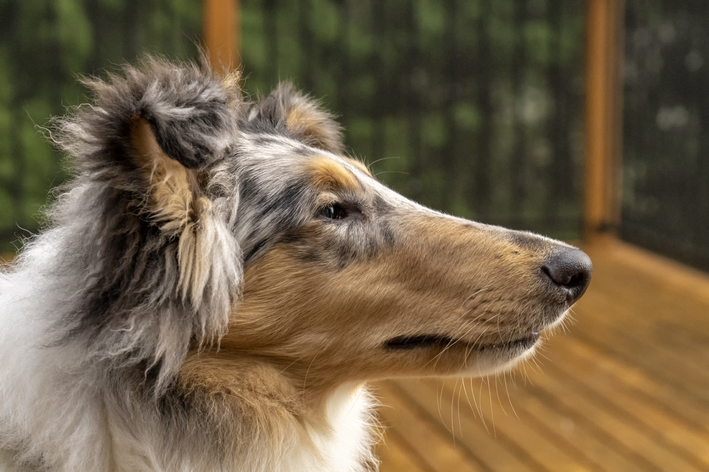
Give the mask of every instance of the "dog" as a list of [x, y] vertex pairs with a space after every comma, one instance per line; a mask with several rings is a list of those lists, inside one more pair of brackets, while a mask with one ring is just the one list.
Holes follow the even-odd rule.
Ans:
[[481, 376], [506, 369], [535, 353], [541, 331], [557, 325], [587, 288], [593, 268], [588, 257], [577, 248], [544, 237], [452, 217], [418, 205], [377, 182], [364, 164], [346, 155], [339, 125], [317, 102], [284, 83], [256, 103], [243, 98], [238, 73], [217, 73], [204, 64], [180, 63], [150, 57], [103, 80], [84, 79], [92, 100], [51, 123], [49, 136], [69, 157], [73, 176], [47, 209], [47, 226], [0, 275], [0, 470], [7, 472], [302, 471], [365, 471], [379, 468], [372, 450], [376, 441], [375, 400], [365, 385], [368, 380], [407, 376]]

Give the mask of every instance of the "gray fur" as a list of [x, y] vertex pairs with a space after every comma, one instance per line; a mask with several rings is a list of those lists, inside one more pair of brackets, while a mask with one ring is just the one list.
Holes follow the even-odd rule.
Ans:
[[[238, 116], [244, 108], [237, 88], [228, 88], [211, 72], [191, 64], [177, 66], [149, 57], [140, 68], [125, 66], [122, 77], [112, 75], [108, 81], [93, 79], [83, 81], [93, 93], [93, 104], [77, 108], [73, 116], [57, 121], [56, 143], [72, 155], [79, 174], [50, 214], [54, 227], [75, 229], [64, 238], [61, 269], [69, 277], [78, 277], [80, 288], [60, 324], [73, 327], [67, 336], [86, 338], [92, 358], [101, 360], [107, 369], [138, 365], [154, 370], [156, 394], [167, 388], [180, 365], [192, 338], [200, 342], [215, 340], [225, 328], [232, 299], [237, 298], [241, 271], [239, 246], [233, 236], [238, 199], [236, 178], [227, 158], [233, 155]], [[178, 255], [179, 243], [174, 234], [164, 232], [151, 218], [152, 212], [148, 197], [150, 184], [131, 158], [137, 152], [131, 147], [130, 122], [137, 115], [150, 123], [159, 144], [168, 156], [199, 173], [196, 179], [202, 185], [195, 191], [212, 201], [211, 213], [199, 222], [201, 235], [207, 242], [209, 254], [217, 263], [209, 266], [212, 273], [201, 294], [192, 301], [177, 297], [179, 281]]]

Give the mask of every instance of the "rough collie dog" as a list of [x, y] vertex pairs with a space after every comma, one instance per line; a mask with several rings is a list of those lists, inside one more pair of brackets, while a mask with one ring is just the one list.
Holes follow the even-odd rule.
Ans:
[[374, 401], [364, 384], [367, 380], [399, 376], [478, 376], [506, 369], [535, 351], [541, 331], [558, 323], [585, 290], [591, 275], [591, 262], [583, 252], [551, 239], [456, 218], [417, 205], [377, 182], [364, 165], [345, 156], [337, 123], [313, 101], [283, 84], [257, 104], [243, 100], [236, 75], [218, 76], [207, 67], [148, 59], [139, 67], [128, 67], [106, 81], [86, 80], [94, 99], [53, 124], [52, 139], [71, 156], [75, 177], [48, 211], [48, 229], [27, 244], [22, 254], [0, 274], [0, 471], [131, 472], [164, 471], [376, 471], [372, 417]]

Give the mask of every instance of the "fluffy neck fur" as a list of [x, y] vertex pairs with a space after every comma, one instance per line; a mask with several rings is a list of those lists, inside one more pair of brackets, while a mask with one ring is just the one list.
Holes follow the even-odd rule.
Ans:
[[[255, 179], [263, 173], [257, 164], [247, 177], [249, 162], [272, 167], [268, 153], [291, 156], [280, 164], [285, 167], [314, 152], [342, 149], [336, 124], [307, 100], [286, 87], [261, 104], [246, 104], [241, 98], [237, 75], [219, 77], [208, 68], [147, 58], [141, 68], [123, 67], [122, 75], [84, 81], [93, 94], [92, 105], [77, 108], [67, 118], [56, 120], [52, 139], [71, 156], [76, 179], [65, 187], [47, 213], [48, 229], [27, 246], [12, 268], [0, 271], [0, 471], [133, 472], [166, 471], [360, 471], [376, 467], [371, 454], [370, 397], [360, 385], [335, 386], [312, 394], [274, 367], [247, 362], [224, 373], [215, 389], [184, 375], [184, 360], [198, 352], [212, 352], [228, 328], [229, 317], [240, 297], [245, 247], [252, 256], [262, 247], [264, 234], [272, 238], [313, 211], [269, 208], [273, 197], [289, 189], [287, 179]], [[276, 137], [265, 142], [256, 138], [265, 133]]]
[[357, 472], [377, 468], [371, 449], [373, 442], [371, 421], [372, 397], [362, 385], [345, 385], [323, 394], [318, 401], [299, 402], [303, 394], [276, 370], [266, 366], [243, 368], [230, 373], [241, 388], [207, 397], [197, 389], [179, 385], [159, 398], [145, 394], [146, 375], [133, 366], [120, 373], [107, 375], [101, 362], [86, 364], [87, 345], [79, 339], [69, 343], [56, 344], [53, 330], [63, 317], [64, 301], [80, 288], [70, 285], [71, 276], [57, 279], [56, 251], [60, 250], [62, 235], [48, 231], [31, 245], [13, 272], [0, 275], [0, 306], [4, 307], [0, 324], [0, 470], [21, 472], [56, 471], [86, 472], [223, 471], [338, 471]]

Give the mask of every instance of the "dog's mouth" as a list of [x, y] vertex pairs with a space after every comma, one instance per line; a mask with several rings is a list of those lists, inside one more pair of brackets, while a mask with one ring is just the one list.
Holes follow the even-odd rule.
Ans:
[[444, 347], [449, 346], [457, 342], [455, 339], [445, 336], [428, 334], [430, 335], [404, 336], [397, 336], [385, 342], [385, 347], [389, 349], [400, 350], [407, 350], [419, 348], [438, 347]]
[[540, 332], [531, 332], [521, 337], [505, 342], [498, 343], [484, 344], [457, 339], [442, 335], [429, 334], [410, 336], [398, 336], [390, 339], [384, 343], [384, 347], [391, 350], [408, 350], [426, 348], [441, 348], [446, 349], [456, 345], [461, 346], [478, 351], [493, 350], [516, 350], [520, 349], [525, 350], [530, 348], [540, 339]]

